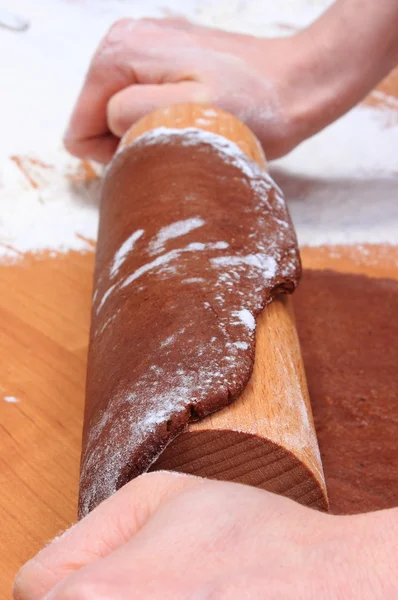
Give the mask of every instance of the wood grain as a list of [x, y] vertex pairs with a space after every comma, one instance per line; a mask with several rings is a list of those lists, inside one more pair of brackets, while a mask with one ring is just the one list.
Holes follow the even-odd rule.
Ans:
[[229, 113], [220, 109], [198, 104], [183, 104], [170, 106], [151, 112], [132, 125], [123, 137], [120, 143], [120, 147], [125, 146], [145, 132], [162, 126], [176, 128], [195, 127], [221, 135], [233, 141], [251, 158], [266, 169], [266, 160], [261, 146], [257, 138], [244, 123]]
[[[27, 560], [57, 533], [70, 525], [76, 518], [76, 511], [88, 335], [91, 303], [91, 283], [95, 257], [92, 252], [83, 255], [72, 253], [52, 257], [45, 254], [38, 256], [26, 256], [15, 265], [0, 265], [0, 489], [0, 598], [9, 600], [12, 580], [19, 566]], [[2, 399], [10, 396], [17, 399], [18, 403], [8, 403]]]
[[[303, 503], [323, 510], [327, 510], [327, 494], [299, 345], [290, 298], [280, 297], [264, 310], [257, 323], [255, 363], [252, 378], [240, 398], [230, 406], [199, 422], [190, 424], [187, 430], [172, 442], [153, 465], [150, 470], [169, 469], [219, 479], [249, 484], [284, 495]], [[258, 140], [244, 124], [231, 114], [213, 107], [188, 104], [158, 109], [144, 117], [130, 128], [121, 141], [121, 147], [125, 147], [142, 134], [161, 126], [178, 128], [195, 127], [220, 134], [233, 141], [249, 156], [266, 170], [266, 161]]]
[[191, 424], [188, 429], [169, 445], [151, 469], [175, 470], [202, 476], [248, 484], [289, 497], [309, 506], [326, 510], [327, 502], [322, 469], [316, 438], [300, 349], [295, 327], [291, 301], [286, 297], [280, 297], [272, 302], [263, 312], [258, 321], [256, 336], [256, 356], [252, 377], [240, 398], [231, 405], [199, 422]]
[[[0, 395], [17, 397], [21, 402], [12, 405], [0, 399], [0, 483], [1, 487], [0, 502], [0, 600], [9, 600], [13, 578], [18, 568], [54, 536], [76, 520], [78, 483], [85, 384], [86, 362], [92, 291], [91, 284], [94, 262], [94, 252], [83, 254], [72, 252], [67, 254], [31, 256], [27, 255], [16, 264], [0, 266]], [[378, 264], [379, 246], [369, 246], [369, 254], [354, 253], [352, 247], [340, 247], [340, 260], [336, 262], [334, 247], [311, 248], [302, 250], [304, 268], [330, 268], [347, 272], [366, 272], [369, 260], [374, 260], [371, 275], [398, 278], [398, 247], [391, 247], [387, 259], [383, 250], [383, 262]], [[387, 273], [385, 266], [386, 262], [390, 266]]]

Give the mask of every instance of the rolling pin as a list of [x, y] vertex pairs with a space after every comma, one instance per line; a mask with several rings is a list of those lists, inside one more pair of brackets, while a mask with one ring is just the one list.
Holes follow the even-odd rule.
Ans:
[[[185, 430], [171, 441], [148, 470], [172, 470], [210, 478], [252, 485], [290, 498], [311, 507], [327, 511], [328, 503], [325, 482], [312, 414], [291, 299], [284, 295], [279, 295], [264, 309], [257, 319], [255, 359], [251, 378], [239, 398], [228, 406], [198, 421], [189, 423]], [[132, 126], [121, 141], [121, 150], [146, 133], [160, 127], [183, 129], [188, 127], [202, 129], [220, 135], [233, 142], [251, 159], [264, 169], [268, 168], [259, 141], [244, 124], [230, 114], [220, 110], [198, 105], [177, 105], [150, 113]], [[92, 410], [86, 404], [80, 496], [80, 517], [93, 507], [87, 503], [87, 485], [85, 471], [88, 462], [84, 452], [88, 437], [96, 434], [91, 422]], [[93, 334], [90, 341], [90, 355], [96, 352]], [[110, 465], [104, 465], [103, 478], [109, 476]], [[87, 387], [93, 376], [89, 360]], [[96, 456], [89, 456], [93, 463]]]

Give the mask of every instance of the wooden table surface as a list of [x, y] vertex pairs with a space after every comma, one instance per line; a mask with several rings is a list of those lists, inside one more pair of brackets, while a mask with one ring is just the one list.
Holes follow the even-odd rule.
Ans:
[[[73, 252], [55, 255], [26, 255], [14, 265], [0, 265], [0, 480], [1, 492], [0, 499], [0, 600], [9, 599], [12, 581], [18, 568], [61, 530], [67, 528], [76, 518], [78, 479], [86, 365], [94, 258], [94, 250], [83, 254]], [[360, 272], [377, 277], [398, 277], [398, 246], [365, 246], [302, 248], [304, 268], [329, 268], [350, 272]], [[397, 77], [393, 89], [389, 81], [382, 85], [398, 97]], [[19, 402], [1, 401], [5, 397], [15, 398]]]

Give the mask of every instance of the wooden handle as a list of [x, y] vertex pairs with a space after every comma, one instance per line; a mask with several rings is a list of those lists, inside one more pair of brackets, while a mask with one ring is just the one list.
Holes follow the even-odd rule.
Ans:
[[[263, 311], [257, 323], [255, 363], [251, 380], [238, 400], [224, 409], [188, 426], [186, 431], [173, 440], [152, 466], [150, 470], [168, 469], [218, 479], [250, 484], [288, 497], [315, 508], [327, 511], [328, 505], [325, 483], [293, 312], [291, 298], [282, 296], [275, 300]], [[227, 112], [207, 106], [193, 105], [175, 105], [149, 114], [132, 126], [121, 141], [121, 147], [126, 146], [143, 133], [160, 126], [178, 128], [195, 127], [217, 133], [236, 143], [244, 152], [261, 166], [267, 168], [264, 154], [256, 137], [242, 122]]]

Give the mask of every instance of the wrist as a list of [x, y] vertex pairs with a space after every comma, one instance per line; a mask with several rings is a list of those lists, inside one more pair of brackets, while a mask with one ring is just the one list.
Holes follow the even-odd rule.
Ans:
[[[384, 6], [380, 8], [378, 4], [361, 0], [338, 0], [319, 20], [288, 40], [291, 48], [286, 55], [286, 71], [283, 76], [288, 83], [286, 111], [290, 134], [294, 139], [292, 147], [316, 133], [340, 117], [363, 99], [394, 67], [398, 61], [398, 2], [394, 0], [386, 0]], [[361, 21], [357, 18], [361, 13]]]
[[356, 76], [346, 69], [331, 49], [332, 43], [324, 36], [321, 40], [311, 28], [296, 35], [295, 42], [295, 60], [292, 66], [290, 82], [293, 92], [289, 115], [292, 129], [299, 142], [314, 135], [340, 117], [356, 103], [356, 97], [353, 85]]
[[336, 113], [343, 109], [336, 100], [336, 83], [327, 77], [325, 70], [325, 61], [315, 40], [312, 35], [308, 35], [303, 32], [282, 40], [285, 44], [281, 52], [284, 61], [279, 65], [280, 99], [284, 123], [284, 148], [280, 155], [285, 154], [296, 146], [322, 129], [336, 118]]
[[304, 123], [308, 120], [307, 134], [313, 135], [340, 117], [362, 100], [394, 67], [398, 60], [398, 2], [394, 0], [387, 0], [383, 3], [359, 0], [337, 0], [318, 20], [297, 35], [297, 46], [301, 48], [299, 55], [304, 68], [306, 96], [302, 94], [300, 100], [296, 105], [296, 119]]
[[[279, 113], [275, 123], [275, 130], [272, 139], [272, 154], [267, 153], [267, 142], [271, 134], [270, 123], [266, 123], [263, 142], [269, 159], [277, 158], [287, 153], [299, 144], [325, 127], [346, 111], [347, 89], [343, 95], [344, 84], [331, 72], [330, 59], [319, 44], [317, 39], [308, 29], [288, 38], [259, 41], [257, 55], [262, 61], [262, 76], [265, 81], [271, 74], [271, 81], [277, 81]], [[269, 91], [266, 87], [263, 96], [258, 98], [258, 111], [260, 115], [262, 106], [269, 105], [270, 99]], [[275, 67], [275, 72], [270, 72], [270, 66], [265, 58], [271, 53], [281, 56]]]
[[[354, 579], [357, 583], [362, 598], [382, 599], [396, 597], [398, 593], [398, 509], [390, 509], [372, 513], [343, 517], [349, 533], [349, 539], [347, 547], [347, 552], [349, 556], [348, 565], [352, 565]], [[346, 576], [350, 572], [349, 568], [345, 571]]]
[[319, 89], [315, 80], [311, 64], [311, 49], [308, 44], [299, 34], [288, 38], [264, 39], [256, 39], [253, 48], [252, 58], [249, 63], [257, 68], [261, 85], [258, 93], [254, 95], [256, 108], [255, 113], [256, 119], [252, 126], [263, 145], [268, 159], [278, 158], [286, 154], [305, 139], [312, 136], [318, 126], [319, 99], [316, 106], [313, 98]]

